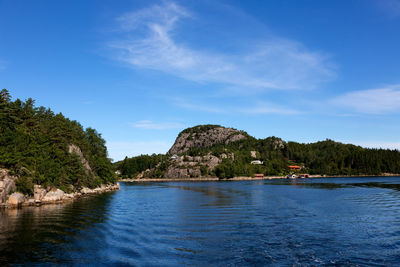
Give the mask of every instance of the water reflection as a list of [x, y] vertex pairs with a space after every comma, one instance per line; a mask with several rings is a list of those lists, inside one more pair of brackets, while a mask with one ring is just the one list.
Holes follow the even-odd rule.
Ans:
[[69, 243], [72, 239], [82, 231], [92, 226], [105, 220], [108, 212], [107, 208], [110, 199], [105, 193], [105, 195], [76, 200], [70, 203], [45, 205], [38, 207], [27, 207], [20, 209], [13, 209], [0, 211], [0, 264], [10, 263], [11, 258], [14, 263], [42, 262], [61, 263], [70, 259], [54, 255], [54, 251], [67, 249], [64, 245]]

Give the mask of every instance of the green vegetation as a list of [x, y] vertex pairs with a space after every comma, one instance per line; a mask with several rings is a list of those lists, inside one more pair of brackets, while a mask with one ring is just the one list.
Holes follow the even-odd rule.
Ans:
[[147, 175], [150, 177], [162, 177], [169, 164], [167, 155], [157, 154], [152, 155], [142, 155], [135, 157], [130, 158], [125, 157], [125, 159], [121, 161], [115, 163], [115, 168], [120, 171], [123, 178], [127, 178], [134, 177], [144, 171], [152, 169], [158, 167]]
[[[232, 156], [223, 159], [221, 163], [212, 172], [201, 166], [202, 175], [216, 176], [222, 179], [240, 176], [253, 176], [258, 173], [268, 176], [279, 175], [287, 175], [290, 171], [288, 165], [297, 165], [302, 167], [301, 173], [328, 175], [378, 175], [384, 173], [400, 173], [400, 152], [396, 150], [374, 149], [369, 149], [349, 144], [344, 144], [330, 140], [307, 144], [292, 142], [285, 142], [276, 137], [270, 137], [263, 139], [256, 139], [241, 131], [247, 138], [227, 144], [221, 143], [208, 147], [194, 147], [184, 153], [179, 154], [185, 156], [183, 162], [187, 161], [187, 157], [202, 156], [209, 154], [222, 158], [223, 154]], [[135, 171], [122, 171], [126, 175], [136, 175], [146, 169], [152, 169], [160, 178], [171, 162], [164, 155], [155, 155], [151, 156], [141, 156], [137, 158], [125, 159], [126, 164], [145, 160], [149, 163], [143, 167], [132, 168]], [[204, 125], [187, 129], [179, 133], [200, 133], [222, 126], [216, 125]], [[260, 160], [264, 164], [250, 164], [254, 160]], [[256, 154], [256, 158], [251, 157], [251, 151]]]
[[[259, 140], [250, 138], [231, 143], [227, 145], [219, 144], [209, 148], [189, 150], [187, 154], [195, 156], [196, 154], [203, 155], [207, 153], [211, 153], [217, 156], [230, 153], [234, 153], [234, 160], [224, 160], [215, 170], [215, 175], [221, 178], [229, 178], [237, 176], [253, 176], [257, 173], [261, 173], [265, 175], [285, 175], [289, 173], [288, 165], [297, 165], [302, 166], [302, 173], [329, 175], [378, 175], [384, 173], [400, 173], [400, 152], [396, 150], [372, 149], [368, 149], [353, 145], [339, 143], [329, 140], [308, 144], [302, 144], [294, 142], [287, 143], [275, 137], [268, 138]], [[251, 151], [256, 151], [257, 159], [264, 163], [260, 165], [253, 165], [249, 163], [255, 158], [251, 158]]]
[[[17, 190], [30, 195], [34, 184], [57, 187], [67, 192], [85, 186], [93, 188], [102, 184], [114, 183], [116, 179], [111, 161], [107, 157], [105, 142], [97, 131], [88, 127], [85, 131], [78, 122], [69, 120], [61, 114], [55, 114], [49, 109], [34, 106], [34, 100], [29, 99], [24, 102], [20, 100], [11, 101], [11, 97], [8, 91], [4, 89], [0, 92], [0, 166], [8, 169], [20, 177], [17, 181]], [[68, 148], [72, 145], [76, 145], [81, 150], [82, 154], [70, 153]], [[85, 168], [82, 157], [89, 163], [90, 169]]]
[[189, 128], [186, 129], [182, 131], [179, 135], [186, 134], [184, 133], [191, 134], [205, 132], [209, 130], [214, 129], [222, 126], [218, 125], [214, 125], [208, 124], [206, 125], [200, 125]]

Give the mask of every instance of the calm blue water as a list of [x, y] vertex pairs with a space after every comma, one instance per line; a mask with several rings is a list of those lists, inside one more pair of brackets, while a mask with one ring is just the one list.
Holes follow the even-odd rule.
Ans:
[[285, 180], [214, 182], [181, 182], [134, 184], [121, 183], [121, 191], [78, 200], [68, 204], [54, 205], [0, 212], [0, 265], [61, 265], [170, 266], [263, 266], [267, 265], [324, 266], [395, 266], [400, 264], [400, 177], [383, 178], [332, 178], [289, 181]]

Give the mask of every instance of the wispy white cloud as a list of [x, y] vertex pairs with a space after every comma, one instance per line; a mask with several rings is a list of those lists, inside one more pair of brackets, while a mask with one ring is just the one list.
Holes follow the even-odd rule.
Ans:
[[270, 114], [289, 115], [300, 114], [304, 112], [291, 108], [268, 102], [262, 101], [252, 102], [246, 101], [240, 104], [234, 105], [228, 105], [225, 103], [215, 104], [213, 105], [209, 103], [208, 104], [195, 103], [188, 99], [180, 98], [176, 98], [172, 101], [174, 105], [185, 109], [197, 111], [201, 112], [225, 114], [255, 114], [253, 115], [262, 114]]
[[133, 123], [129, 124], [133, 127], [136, 128], [146, 129], [157, 130], [174, 129], [183, 128], [185, 127], [185, 125], [181, 123], [171, 122], [161, 122], [157, 123], [149, 120], [143, 120]]
[[357, 91], [350, 92], [335, 98], [331, 101], [334, 105], [350, 109], [360, 113], [375, 114], [383, 114], [399, 112], [400, 110], [400, 84], [395, 84], [397, 85], [392, 85], [381, 88], [367, 90]]
[[156, 70], [196, 82], [209, 83], [217, 83], [246, 90], [285, 89], [312, 89], [322, 82], [332, 79], [335, 74], [334, 68], [324, 53], [311, 51], [298, 42], [270, 35], [262, 40], [243, 40], [241, 45], [241, 52], [231, 53], [216, 49], [212, 52], [198, 49], [191, 45], [180, 42], [178, 27], [184, 18], [189, 23], [192, 16], [188, 10], [174, 3], [166, 3], [162, 5], [157, 5], [134, 12], [125, 14], [118, 19], [120, 30], [124, 33], [122, 38], [108, 45], [114, 50], [117, 59], [135, 67]]
[[365, 141], [345, 141], [342, 143], [347, 143], [356, 145], [367, 148], [387, 149], [398, 150], [400, 150], [400, 142], [396, 142], [378, 141], [369, 141], [371, 142]]
[[271, 114], [288, 115], [292, 115], [304, 113], [302, 112], [294, 109], [289, 106], [286, 107], [272, 103], [264, 102], [260, 102], [251, 107], [243, 108], [238, 109], [238, 111], [242, 113], [255, 114]]
[[141, 154], [166, 153], [172, 145], [172, 143], [166, 141], [158, 140], [153, 141], [133, 142], [127, 142], [115, 141], [107, 142], [108, 149], [110, 158], [111, 158], [115, 161], [121, 160], [125, 158], [125, 156], [130, 157], [141, 155]]
[[173, 98], [172, 100], [172, 104], [178, 107], [179, 107], [190, 110], [205, 112], [212, 113], [227, 113], [228, 111], [220, 106], [216, 107], [209, 104], [195, 103], [191, 102], [191, 100], [182, 98], [178, 98]]

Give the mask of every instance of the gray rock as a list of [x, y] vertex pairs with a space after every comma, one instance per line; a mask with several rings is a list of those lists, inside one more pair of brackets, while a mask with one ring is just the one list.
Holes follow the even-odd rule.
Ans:
[[58, 189], [53, 189], [46, 193], [46, 195], [40, 200], [43, 202], [54, 202], [59, 201], [63, 199], [64, 192], [62, 190]]
[[22, 193], [18, 192], [14, 192], [16, 193], [11, 194], [8, 199], [7, 204], [11, 205], [12, 206], [16, 206], [20, 205], [25, 201], [25, 197]]
[[89, 163], [84, 156], [80, 148], [77, 146], [73, 144], [70, 144], [68, 148], [69, 149], [69, 153], [73, 153], [78, 155], [87, 173], [93, 172], [92, 171], [92, 170], [89, 164]]
[[43, 199], [47, 192], [46, 190], [41, 187], [41, 185], [34, 185], [34, 198], [35, 200], [39, 200], [39, 201]]
[[4, 169], [0, 168], [0, 204], [4, 204], [5, 203], [10, 192], [14, 191], [16, 190], [15, 181], [17, 178], [17, 177], [10, 175], [7, 169]]
[[227, 144], [247, 138], [245, 134], [242, 132], [232, 128], [218, 127], [201, 132], [193, 133], [181, 133], [176, 140], [174, 144], [168, 152], [168, 154], [174, 155], [175, 154], [180, 154], [185, 152], [192, 148], [196, 147], [201, 148], [208, 147], [217, 144], [222, 143]]
[[84, 187], [79, 191], [83, 194], [94, 194], [95, 192], [94, 190], [86, 187]]

